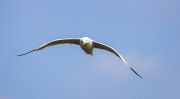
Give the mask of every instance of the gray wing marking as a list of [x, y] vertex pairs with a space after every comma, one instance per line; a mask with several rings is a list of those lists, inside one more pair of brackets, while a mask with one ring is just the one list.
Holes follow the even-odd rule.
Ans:
[[22, 56], [32, 52], [44, 49], [44, 48], [56, 45], [61, 44], [73, 44], [80, 45], [80, 39], [74, 38], [67, 38], [65, 39], [57, 39], [44, 44], [44, 45], [41, 46], [35, 49], [23, 54], [17, 55], [15, 56]]

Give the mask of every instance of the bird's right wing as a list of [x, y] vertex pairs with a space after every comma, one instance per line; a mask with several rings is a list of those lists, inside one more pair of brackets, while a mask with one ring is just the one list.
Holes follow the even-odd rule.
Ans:
[[143, 79], [145, 80], [147, 79], [145, 79], [138, 74], [126, 61], [115, 49], [109, 46], [99, 42], [93, 41], [93, 45], [95, 49], [96, 48], [108, 51], [114, 54], [120, 58], [133, 72], [138, 76]]
[[64, 39], [57, 39], [44, 44], [44, 45], [41, 46], [35, 49], [23, 54], [17, 55], [18, 56], [22, 56], [35, 51], [41, 50], [47, 47], [53, 46], [59, 44], [73, 44], [80, 45], [80, 39], [78, 38], [66, 38]]

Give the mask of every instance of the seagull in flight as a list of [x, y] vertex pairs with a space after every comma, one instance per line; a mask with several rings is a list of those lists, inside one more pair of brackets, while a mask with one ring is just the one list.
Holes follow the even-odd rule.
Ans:
[[99, 42], [93, 40], [87, 37], [82, 37], [84, 38], [70, 38], [60, 39], [56, 39], [46, 43], [43, 45], [35, 49], [30, 51], [23, 54], [17, 55], [15, 56], [22, 56], [32, 52], [41, 50], [47, 47], [48, 47], [60, 44], [71, 44], [80, 45], [80, 46], [85, 53], [91, 55], [93, 55], [93, 48], [95, 48], [105, 50], [110, 52], [114, 54], [122, 60], [136, 75], [145, 80], [147, 79], [145, 79], [138, 74], [125, 60], [115, 49], [109, 46]]

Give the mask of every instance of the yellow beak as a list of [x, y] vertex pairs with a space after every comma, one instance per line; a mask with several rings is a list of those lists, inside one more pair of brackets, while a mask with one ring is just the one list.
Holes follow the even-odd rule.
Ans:
[[86, 43], [87, 42], [83, 42], [83, 47]]

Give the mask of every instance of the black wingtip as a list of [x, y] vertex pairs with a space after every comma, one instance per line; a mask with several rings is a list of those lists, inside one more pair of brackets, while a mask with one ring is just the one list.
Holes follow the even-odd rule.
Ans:
[[30, 51], [26, 53], [18, 55], [12, 55], [16, 57], [17, 56], [22, 56], [30, 53], [36, 51], [36, 49], [31, 51]]
[[142, 77], [131, 67], [129, 68], [138, 76], [144, 80], [147, 81], [147, 80]]

